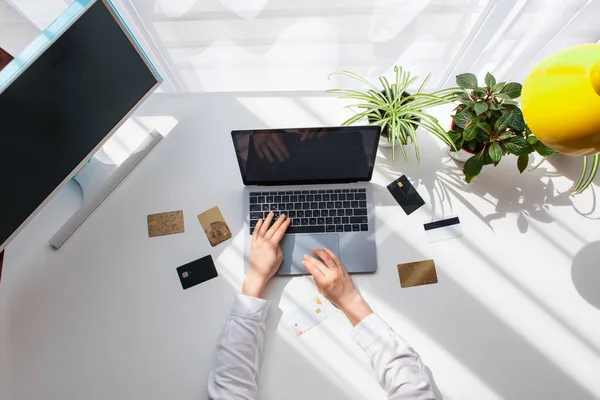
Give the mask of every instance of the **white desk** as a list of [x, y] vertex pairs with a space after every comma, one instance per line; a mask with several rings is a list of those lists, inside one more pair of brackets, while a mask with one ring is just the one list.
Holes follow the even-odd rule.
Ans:
[[[230, 138], [231, 129], [339, 124], [347, 111], [340, 100], [312, 92], [293, 93], [154, 95], [136, 116], [174, 118], [179, 122], [167, 137], [109, 197], [58, 252], [45, 242], [76, 207], [78, 198], [65, 189], [8, 248], [0, 291], [0, 377], [0, 398], [15, 399], [206, 399], [206, 381], [216, 341], [243, 280], [242, 249], [241, 181]], [[558, 175], [548, 163], [533, 173], [518, 174], [515, 159], [506, 159], [496, 168], [489, 167], [472, 185], [465, 184], [455, 163], [449, 159], [442, 143], [421, 132], [422, 163], [398, 161], [392, 166], [389, 149], [379, 151], [373, 182], [375, 200], [379, 272], [355, 278], [358, 285], [372, 307], [412, 344], [429, 366], [445, 399], [600, 399], [600, 269], [597, 261], [600, 247], [595, 195], [592, 190], [573, 200], [565, 193], [579, 172], [580, 160], [561, 157], [552, 162], [570, 179]], [[265, 357], [261, 373], [261, 399], [385, 399], [363, 354], [348, 336], [350, 325], [340, 312], [300, 338], [280, 321], [282, 314], [317, 293], [310, 277], [275, 278], [266, 295], [272, 300]], [[220, 277], [183, 292], [174, 268], [209, 253], [214, 257]], [[430, 258], [436, 261], [439, 284], [401, 290], [396, 264]], [[195, 215], [218, 204], [234, 233], [233, 240], [211, 249]], [[402, 172], [409, 177], [428, 204], [408, 218], [384, 187]], [[466, 237], [431, 245], [426, 242], [422, 226], [424, 219], [459, 214]], [[148, 239], [146, 214], [179, 209], [185, 212], [186, 234]], [[448, 111], [440, 110], [442, 123], [449, 122]]]

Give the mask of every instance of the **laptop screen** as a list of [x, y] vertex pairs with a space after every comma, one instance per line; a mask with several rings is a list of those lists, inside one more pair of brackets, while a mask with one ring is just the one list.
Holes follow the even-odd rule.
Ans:
[[334, 183], [369, 181], [372, 175], [380, 132], [380, 126], [359, 126], [350, 127], [262, 130], [232, 131], [232, 135], [235, 149], [244, 185], [268, 185]]

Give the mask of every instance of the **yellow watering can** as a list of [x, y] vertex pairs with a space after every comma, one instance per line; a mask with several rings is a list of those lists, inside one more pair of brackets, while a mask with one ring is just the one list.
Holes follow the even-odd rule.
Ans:
[[580, 180], [574, 189], [577, 194], [584, 190], [592, 181], [600, 164], [600, 101], [600, 44], [584, 44], [571, 47], [558, 52], [541, 61], [530, 73], [523, 84], [521, 99], [521, 103], [525, 121], [536, 137], [549, 147], [563, 154], [578, 156], [595, 155], [591, 176], [584, 182], [587, 165], [587, 158], [584, 159], [584, 171]]

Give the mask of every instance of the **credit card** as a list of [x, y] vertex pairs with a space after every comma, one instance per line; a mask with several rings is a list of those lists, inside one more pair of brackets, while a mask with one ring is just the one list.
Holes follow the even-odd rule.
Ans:
[[182, 233], [185, 231], [184, 224], [184, 218], [182, 210], [153, 214], [147, 216], [148, 231], [149, 237], [153, 237], [173, 234]]
[[177, 272], [184, 290], [205, 282], [218, 276], [216, 268], [211, 255], [209, 255], [184, 265], [177, 268]]
[[425, 203], [414, 187], [404, 175], [387, 185], [389, 191], [408, 216], [425, 204]]
[[231, 238], [232, 236], [231, 232], [222, 214], [217, 206], [216, 206], [198, 215], [198, 219], [201, 224], [210, 243], [213, 247]]
[[458, 216], [447, 218], [424, 223], [424, 227], [427, 239], [431, 243], [463, 236], [463, 231]]
[[402, 288], [438, 283], [434, 260], [426, 260], [424, 261], [420, 261], [401, 264], [397, 265], [400, 282]]
[[330, 302], [319, 296], [315, 296], [295, 310], [286, 315], [286, 320], [297, 336], [300, 336], [330, 316], [331, 309]]

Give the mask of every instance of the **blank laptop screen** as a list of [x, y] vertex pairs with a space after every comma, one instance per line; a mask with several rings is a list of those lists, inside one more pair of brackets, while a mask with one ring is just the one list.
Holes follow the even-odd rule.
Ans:
[[325, 183], [337, 183], [367, 181], [371, 179], [380, 132], [380, 126], [367, 126], [365, 127], [349, 127], [238, 131], [231, 132], [243, 180], [246, 185], [269, 185]]

